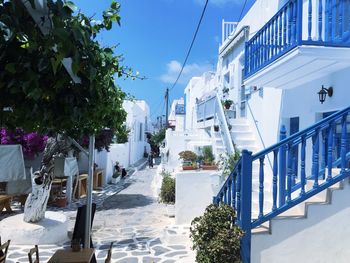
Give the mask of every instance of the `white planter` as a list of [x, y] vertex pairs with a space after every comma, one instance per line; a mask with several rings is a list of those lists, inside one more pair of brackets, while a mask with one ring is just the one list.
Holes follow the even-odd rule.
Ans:
[[116, 178], [111, 177], [113, 178], [111, 178], [111, 183], [114, 184], [118, 184], [120, 182], [121, 178], [121, 176], [120, 176]]

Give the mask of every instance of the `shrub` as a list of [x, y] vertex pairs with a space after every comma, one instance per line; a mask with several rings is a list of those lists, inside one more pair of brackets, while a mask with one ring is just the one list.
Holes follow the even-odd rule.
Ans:
[[231, 206], [227, 205], [223, 205], [217, 206], [212, 204], [207, 207], [203, 216], [197, 217], [192, 221], [190, 231], [190, 236], [193, 242], [193, 249], [196, 250], [196, 262], [201, 263], [229, 263], [240, 262], [240, 240], [243, 235], [243, 231], [238, 226], [234, 224], [236, 219], [235, 212]]
[[215, 158], [212, 151], [212, 147], [210, 146], [204, 146], [203, 149], [203, 155], [204, 161], [206, 164], [210, 164], [210, 165], [214, 163]]
[[197, 156], [196, 153], [195, 153], [191, 151], [185, 150], [187, 151], [183, 151], [179, 153], [180, 159], [182, 159], [184, 161], [188, 161], [195, 162], [197, 160]]
[[228, 176], [233, 169], [238, 160], [240, 159], [241, 155], [240, 151], [239, 150], [235, 148], [235, 153], [230, 155], [226, 156], [221, 155], [220, 157], [219, 166], [220, 170], [223, 170], [223, 174], [226, 176]]
[[160, 194], [160, 198], [163, 203], [169, 203], [174, 204], [175, 202], [175, 178], [172, 178], [168, 172], [162, 172], [163, 177], [161, 189]]

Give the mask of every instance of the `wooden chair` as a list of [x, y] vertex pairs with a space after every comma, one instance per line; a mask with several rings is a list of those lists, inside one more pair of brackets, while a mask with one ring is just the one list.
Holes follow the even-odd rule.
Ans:
[[115, 242], [111, 242], [110, 247], [108, 251], [107, 258], [106, 256], [105, 263], [111, 263], [111, 259], [112, 253], [113, 243]]
[[10, 244], [10, 240], [8, 240], [8, 241], [1, 245], [0, 248], [0, 263], [5, 263], [8, 250], [8, 248]]
[[[30, 252], [28, 254], [29, 263], [39, 263], [39, 252], [38, 247], [36, 244], [35, 247], [31, 249], [30, 248]], [[33, 262], [32, 256], [35, 252], [36, 256], [35, 262], [34, 260]]]

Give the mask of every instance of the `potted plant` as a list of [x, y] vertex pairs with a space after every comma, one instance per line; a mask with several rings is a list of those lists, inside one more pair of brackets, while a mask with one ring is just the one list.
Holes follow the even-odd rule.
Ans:
[[225, 109], [230, 109], [230, 108], [233, 103], [233, 101], [229, 99], [225, 99], [227, 100], [223, 101], [223, 105]]
[[219, 125], [214, 125], [213, 127], [215, 132], [218, 132], [219, 130]]
[[182, 163], [183, 170], [195, 170], [197, 167], [196, 163], [197, 157], [196, 153], [195, 153], [191, 151], [187, 150], [179, 153], [180, 159], [182, 159], [183, 162]]
[[196, 252], [196, 262], [217, 263], [224, 263], [241, 262], [240, 247], [241, 238], [243, 237], [244, 233], [239, 226], [235, 223], [237, 218], [234, 209], [228, 205], [222, 205], [218, 206], [211, 204], [206, 209], [203, 215], [195, 218], [191, 223], [190, 232], [190, 237], [193, 243], [193, 248]]
[[203, 152], [204, 164], [202, 165], [202, 169], [205, 170], [215, 170], [217, 169], [217, 165], [215, 163], [215, 158], [212, 151], [212, 147], [210, 146], [206, 146], [204, 147], [203, 148]]
[[224, 87], [222, 90], [223, 94], [228, 93], [229, 92], [229, 88], [228, 87]]

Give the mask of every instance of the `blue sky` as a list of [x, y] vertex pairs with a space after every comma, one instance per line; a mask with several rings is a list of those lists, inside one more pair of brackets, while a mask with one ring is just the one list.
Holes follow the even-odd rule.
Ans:
[[[100, 41], [102, 45], [109, 46], [119, 44], [116, 53], [124, 56], [123, 64], [129, 66], [134, 70], [147, 77], [147, 80], [125, 80], [121, 79], [116, 82], [126, 92], [138, 99], [144, 99], [149, 104], [153, 120], [159, 115], [165, 114], [164, 99], [165, 88], [171, 86], [175, 79], [187, 52], [199, 19], [205, 0], [119, 0], [121, 7], [121, 27], [115, 26], [113, 30], [101, 34]], [[170, 95], [170, 100], [181, 97], [188, 81], [193, 76], [197, 76], [216, 67], [218, 49], [221, 38], [221, 21], [237, 21], [244, 3], [244, 0], [209, 0], [209, 4], [195, 43], [182, 76]], [[81, 11], [89, 16], [95, 15], [96, 20], [100, 18], [102, 11], [108, 7], [111, 1], [107, 0], [90, 1], [82, 0], [74, 0], [75, 3]], [[254, 0], [248, 0], [244, 13], [250, 8]]]

